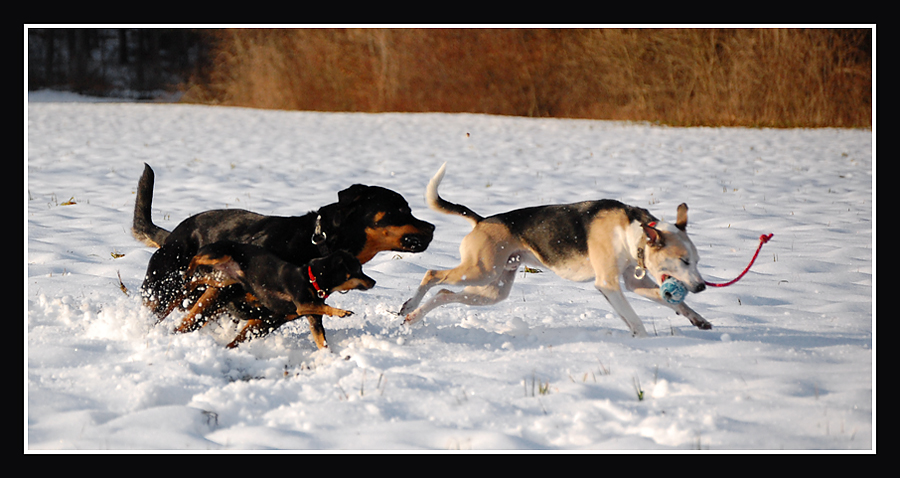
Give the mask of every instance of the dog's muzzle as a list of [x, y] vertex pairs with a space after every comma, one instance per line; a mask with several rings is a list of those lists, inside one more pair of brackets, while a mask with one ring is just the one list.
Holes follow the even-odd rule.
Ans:
[[412, 234], [403, 236], [402, 240], [402, 244], [405, 249], [410, 252], [421, 252], [426, 250], [432, 239], [433, 236], [421, 234]]
[[[704, 291], [706, 287], [705, 283], [702, 281], [696, 284], [687, 284], [688, 290], [692, 293], [698, 293]], [[666, 274], [662, 274], [660, 284], [666, 280], [670, 276]]]
[[402, 237], [401, 242], [402, 246], [409, 252], [420, 252], [425, 251], [433, 238], [433, 233], [435, 226], [427, 222], [423, 222], [418, 226], [419, 233], [407, 234]]

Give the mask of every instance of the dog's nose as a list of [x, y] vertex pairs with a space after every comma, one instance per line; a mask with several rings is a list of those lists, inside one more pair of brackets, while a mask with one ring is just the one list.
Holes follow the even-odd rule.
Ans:
[[426, 250], [431, 241], [433, 236], [430, 234], [411, 234], [405, 235], [402, 239], [403, 245], [411, 252], [421, 252]]
[[699, 285], [695, 287], [694, 293], [698, 293], [703, 291], [706, 289], [706, 285], [704, 283], [700, 283]]

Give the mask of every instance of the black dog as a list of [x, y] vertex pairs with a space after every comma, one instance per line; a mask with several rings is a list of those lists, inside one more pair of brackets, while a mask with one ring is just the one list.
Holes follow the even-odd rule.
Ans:
[[[274, 323], [261, 319], [250, 319], [228, 347], [233, 348], [247, 339], [249, 334], [279, 326], [300, 316], [324, 315], [348, 317], [352, 312], [327, 306], [324, 301], [331, 293], [352, 290], [367, 290], [375, 285], [375, 281], [363, 273], [359, 261], [347, 251], [336, 251], [324, 257], [311, 260], [308, 265], [301, 267], [283, 261], [259, 246], [222, 241], [202, 247], [189, 263], [186, 274], [190, 281], [186, 293], [203, 286], [205, 290], [176, 329], [180, 333], [192, 331], [197, 327], [198, 319], [209, 315], [219, 302], [218, 297], [225, 288], [238, 285], [243, 289], [246, 302], [268, 309], [278, 320]], [[319, 348], [326, 348], [327, 344], [321, 322], [315, 323], [310, 320], [311, 334]]]
[[[240, 209], [210, 210], [185, 219], [171, 233], [153, 224], [150, 211], [153, 194], [154, 173], [147, 164], [138, 184], [132, 231], [137, 240], [159, 248], [151, 257], [141, 289], [143, 301], [158, 317], [165, 317], [176, 307], [180, 307], [187, 286], [185, 272], [191, 260], [204, 245], [225, 241], [258, 245], [285, 262], [300, 266], [336, 250], [348, 251], [363, 265], [381, 251], [423, 252], [433, 238], [434, 226], [413, 216], [406, 200], [396, 192], [381, 187], [356, 184], [338, 193], [338, 201], [301, 216], [267, 216]], [[261, 320], [269, 323], [286, 322], [283, 317], [247, 303], [240, 288], [232, 286], [219, 297], [220, 304], [229, 303], [232, 312], [246, 319]], [[315, 315], [309, 319], [313, 328], [321, 328], [321, 315]]]

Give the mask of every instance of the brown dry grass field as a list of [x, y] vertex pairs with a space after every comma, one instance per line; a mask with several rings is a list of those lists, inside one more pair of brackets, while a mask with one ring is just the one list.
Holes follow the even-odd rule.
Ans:
[[208, 65], [185, 86], [184, 102], [295, 110], [372, 112], [461, 112], [538, 117], [582, 118], [658, 122], [665, 124], [770, 127], [872, 127], [872, 29], [488, 29], [419, 28], [403, 29], [358, 29], [254, 29], [208, 30], [211, 47]]

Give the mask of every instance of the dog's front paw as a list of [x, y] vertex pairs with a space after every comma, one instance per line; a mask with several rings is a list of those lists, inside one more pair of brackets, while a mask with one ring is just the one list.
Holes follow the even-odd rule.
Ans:
[[404, 324], [409, 325], [411, 325], [419, 321], [421, 318], [420, 314], [417, 314], [415, 311], [406, 315], [404, 320]]
[[413, 299], [409, 299], [403, 304], [399, 312], [399, 315], [404, 316], [406, 316], [410, 311], [413, 307], [411, 303]]
[[686, 314], [686, 317], [690, 320], [691, 324], [702, 330], [708, 330], [712, 329], [712, 324], [697, 314]]

